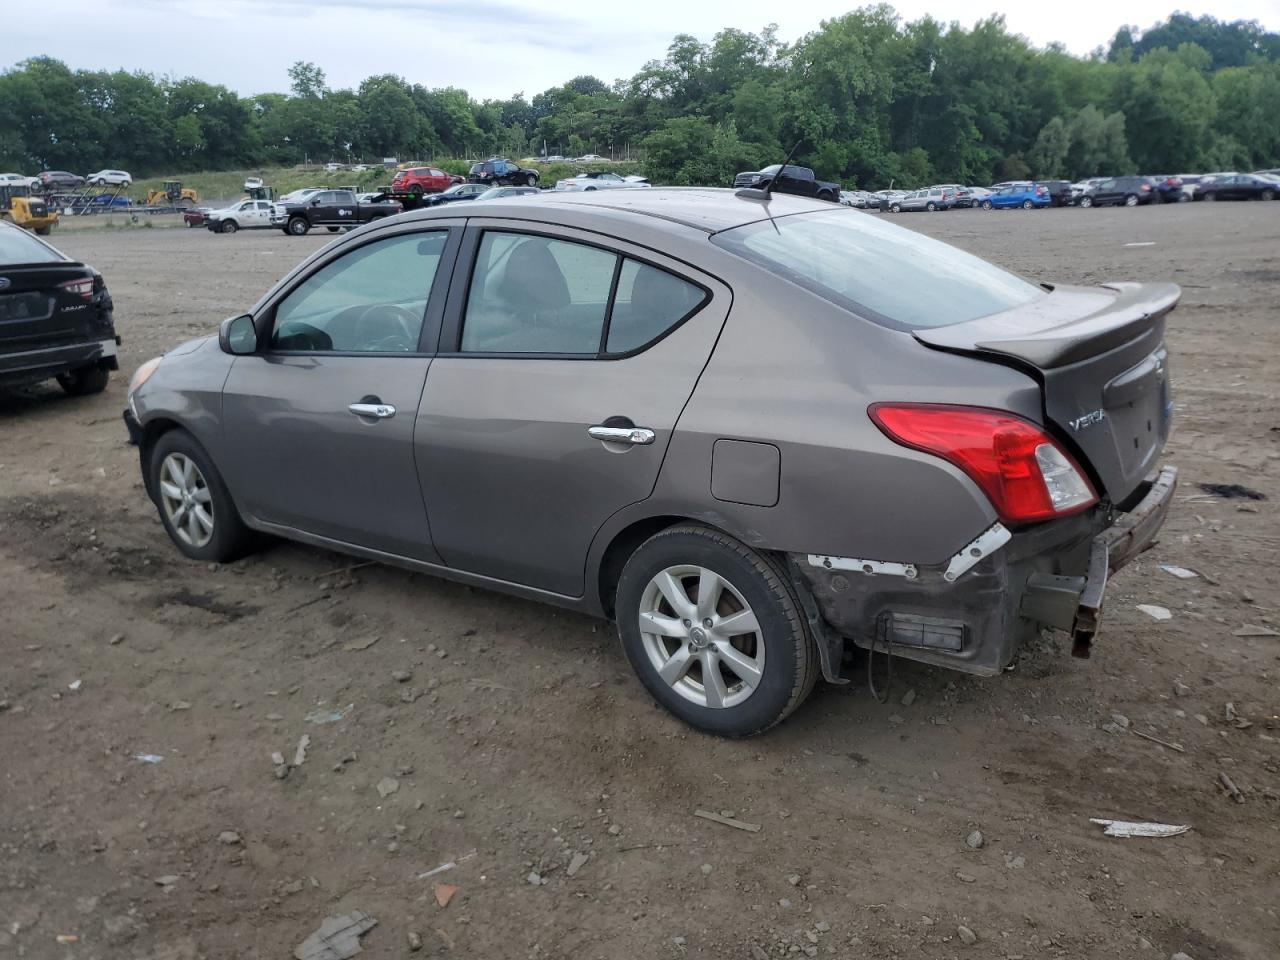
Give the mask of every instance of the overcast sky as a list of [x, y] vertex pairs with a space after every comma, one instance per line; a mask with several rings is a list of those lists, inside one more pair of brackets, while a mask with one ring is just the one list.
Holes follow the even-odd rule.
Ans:
[[[428, 87], [459, 86], [479, 98], [504, 98], [520, 91], [528, 97], [580, 74], [592, 74], [608, 82], [634, 74], [648, 59], [660, 59], [674, 34], [685, 32], [707, 40], [726, 25], [754, 32], [775, 21], [782, 39], [790, 42], [860, 3], [836, 2], [781, 3], [776, 0], [734, 0], [731, 4], [684, 0], [487, 0], [57, 0], [56, 19], [33, 14], [1, 17], [3, 68], [36, 54], [54, 56], [74, 68], [143, 70], [159, 75], [192, 76], [226, 85], [244, 95], [288, 89], [287, 66], [301, 58], [321, 65], [332, 87], [355, 87], [367, 75], [391, 72]], [[1149, 27], [1177, 8], [1224, 19], [1257, 19], [1269, 30], [1280, 29], [1280, 0], [1221, 0], [1214, 4], [1189, 4], [1182, 0], [1077, 0], [1064, 4], [979, 0], [903, 0], [894, 5], [906, 21], [926, 14], [967, 25], [994, 12], [1005, 12], [1009, 28], [1041, 46], [1057, 40], [1079, 55], [1107, 42], [1123, 22]]]

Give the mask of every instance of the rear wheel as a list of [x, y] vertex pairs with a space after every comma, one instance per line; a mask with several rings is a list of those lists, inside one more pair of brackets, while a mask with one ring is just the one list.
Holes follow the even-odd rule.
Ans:
[[901, 213], [901, 206], [898, 204], [894, 204], [890, 206], [891, 212], [896, 213]]
[[1025, 199], [1022, 204], [1022, 208], [1029, 210], [1033, 208], [1034, 204], [1030, 199]]
[[191, 435], [182, 430], [172, 430], [162, 435], [151, 452], [149, 477], [163, 525], [175, 545], [189, 558], [202, 561], [225, 562], [242, 556], [252, 546], [253, 534], [243, 523], [219, 473], [206, 452]]
[[1264, 189], [1260, 194], [1260, 200], [1269, 201], [1275, 199], [1276, 194], [1274, 190], [1268, 189]]
[[310, 225], [305, 218], [295, 216], [289, 220], [286, 228], [288, 233], [295, 236], [302, 236], [308, 233]]
[[1082, 196], [1079, 201], [1079, 206], [1083, 208], [1088, 208], [1094, 205], [1092, 198], [1086, 196]]
[[52, 232], [52, 225], [45, 225], [47, 226], [37, 227], [35, 231], [37, 235], [44, 236], [49, 236]]
[[1139, 199], [1137, 195], [1133, 194], [1127, 194], [1124, 199], [1124, 205], [1128, 207], [1133, 207], [1139, 204]]
[[817, 659], [796, 599], [775, 564], [725, 534], [701, 526], [683, 525], [666, 529], [645, 542], [629, 559], [619, 581], [616, 606], [619, 634], [627, 657], [650, 693], [675, 716], [700, 729], [726, 736], [747, 736], [766, 730], [790, 714], [810, 692], [817, 678]]
[[931, 201], [926, 204], [926, 210], [929, 212], [936, 212], [938, 206], [933, 202]]
[[525, 175], [524, 180], [524, 185], [527, 186], [532, 187], [536, 186], [537, 178], [535, 175], [530, 173]]
[[1203, 200], [1206, 202], [1214, 202], [1216, 199], [1216, 195], [1212, 192], [1208, 192], [1203, 195]]
[[338, 233], [340, 228], [336, 226], [327, 226], [327, 231], [331, 233]]
[[982, 209], [988, 211], [993, 210], [993, 205], [990, 200], [984, 200], [981, 204]]
[[220, 233], [231, 234], [236, 232], [238, 228], [238, 224], [232, 220], [225, 220], [220, 226]]
[[57, 376], [57, 381], [64, 391], [71, 396], [85, 396], [101, 393], [106, 387], [109, 381], [110, 374], [109, 370], [96, 366], [87, 366]]

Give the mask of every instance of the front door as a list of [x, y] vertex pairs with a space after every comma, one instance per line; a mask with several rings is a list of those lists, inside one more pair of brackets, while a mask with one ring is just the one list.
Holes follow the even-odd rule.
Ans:
[[414, 420], [431, 360], [424, 343], [434, 343], [454, 248], [448, 228], [405, 230], [342, 249], [302, 280], [258, 317], [263, 348], [254, 355], [236, 358], [224, 389], [224, 423], [228, 437], [227, 480], [243, 510], [262, 521], [411, 558], [436, 561], [413, 457]]
[[587, 241], [593, 236], [565, 230], [539, 236], [516, 222], [490, 228], [470, 228], [451, 293], [440, 350], [428, 373], [415, 440], [417, 460], [437, 551], [452, 567], [569, 596], [583, 594], [585, 561], [593, 536], [613, 513], [651, 495], [675, 423], [710, 354], [728, 309], [729, 292], [719, 283], [655, 254], [623, 243], [609, 249]]

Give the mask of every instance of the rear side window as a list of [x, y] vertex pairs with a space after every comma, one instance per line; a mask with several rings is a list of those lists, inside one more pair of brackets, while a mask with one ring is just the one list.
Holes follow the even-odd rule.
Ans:
[[724, 231], [715, 235], [712, 242], [869, 320], [891, 328], [905, 330], [965, 322], [1016, 307], [1046, 295], [1042, 289], [1017, 276], [957, 248], [852, 209], [773, 218]]
[[620, 271], [617, 291], [610, 319], [606, 348], [609, 354], [629, 353], [655, 340], [699, 308], [707, 297], [702, 289], [663, 270], [626, 258]]
[[52, 248], [33, 237], [21, 228], [0, 227], [0, 264], [9, 265], [58, 262], [62, 262], [67, 259]]

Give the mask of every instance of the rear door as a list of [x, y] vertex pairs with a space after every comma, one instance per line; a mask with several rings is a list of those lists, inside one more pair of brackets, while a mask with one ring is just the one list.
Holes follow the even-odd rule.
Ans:
[[414, 421], [431, 358], [460, 231], [453, 221], [432, 221], [429, 229], [411, 223], [339, 249], [267, 307], [257, 319], [263, 345], [256, 355], [236, 357], [223, 391], [223, 424], [229, 440], [223, 470], [242, 510], [267, 523], [400, 556], [436, 562], [413, 456]]
[[455, 278], [439, 352], [431, 366], [418, 415], [416, 458], [436, 546], [446, 563], [460, 569], [569, 596], [583, 595], [586, 554], [596, 532], [615, 511], [650, 496], [678, 417], [712, 349], [728, 311], [729, 291], [719, 282], [652, 251], [567, 228], [538, 227], [519, 221], [485, 220], [485, 227], [471, 226]]

